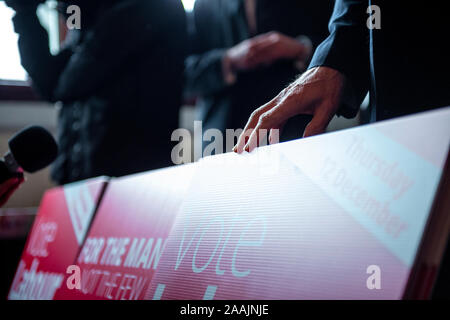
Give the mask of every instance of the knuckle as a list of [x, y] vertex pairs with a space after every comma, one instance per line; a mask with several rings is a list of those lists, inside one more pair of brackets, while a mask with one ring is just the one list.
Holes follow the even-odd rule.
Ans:
[[252, 119], [256, 119], [260, 117], [261, 113], [261, 112], [260, 108], [259, 108], [255, 110], [251, 113], [250, 118]]
[[263, 113], [259, 118], [259, 124], [263, 125], [263, 126], [269, 122], [271, 118], [271, 114], [266, 112], [267, 113]]

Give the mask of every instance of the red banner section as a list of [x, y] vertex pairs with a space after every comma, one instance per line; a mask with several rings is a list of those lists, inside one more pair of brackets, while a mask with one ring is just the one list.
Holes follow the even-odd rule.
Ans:
[[65, 286], [64, 279], [68, 266], [73, 265], [89, 227], [107, 180], [104, 177], [52, 189], [46, 193], [42, 201], [17, 270], [9, 295], [8, 299], [37, 299], [42, 300], [53, 299], [59, 290], [64, 290]]
[[[131, 300], [142, 299], [156, 270], [168, 236], [193, 174], [194, 166], [186, 165], [156, 171], [116, 180], [110, 182], [84, 245], [77, 260], [77, 264], [80, 268], [80, 284], [79, 289], [65, 290], [64, 295], [57, 295], [57, 299], [63, 298], [78, 299], [110, 299]], [[78, 280], [73, 276], [73, 281]]]
[[450, 108], [359, 128], [263, 148], [249, 155], [241, 156], [230, 154], [213, 157], [202, 161], [167, 243], [156, 274], [146, 295], [147, 299], [396, 299], [403, 297], [442, 174], [450, 140]]

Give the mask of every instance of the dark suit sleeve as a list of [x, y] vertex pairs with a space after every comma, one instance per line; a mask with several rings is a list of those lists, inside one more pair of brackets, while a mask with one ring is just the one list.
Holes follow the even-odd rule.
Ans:
[[349, 82], [353, 97], [351, 103], [344, 103], [337, 113], [349, 118], [353, 117], [357, 114], [359, 107], [369, 88], [370, 78], [369, 39], [369, 30], [366, 23], [368, 17], [367, 10], [369, 3], [365, 0], [336, 0], [333, 14], [329, 23], [329, 28], [330, 34], [319, 46], [316, 50], [310, 64], [309, 68], [321, 66], [326, 66], [337, 70], [345, 75]]
[[312, 22], [308, 23], [307, 28], [308, 32], [304, 34], [309, 37], [312, 43], [314, 48], [317, 48], [329, 34], [329, 31], [327, 27], [328, 24], [333, 11], [334, 1], [326, 0], [314, 0], [309, 3], [308, 11], [303, 14], [312, 16]]
[[190, 17], [190, 39], [191, 47], [190, 54], [185, 62], [185, 91], [188, 96], [207, 95], [219, 92], [227, 87], [223, 74], [222, 61], [227, 48], [214, 48], [211, 37], [213, 37], [211, 27], [221, 22], [214, 20], [214, 8], [215, 2], [208, 0], [197, 0], [193, 12]]
[[49, 46], [49, 41], [47, 31], [41, 25], [36, 14], [36, 7], [31, 6], [17, 11], [13, 19], [14, 26], [15, 30], [19, 35], [18, 45], [21, 58], [22, 65], [29, 75], [32, 80], [32, 85], [44, 99], [51, 101], [55, 101], [54, 96], [54, 90], [57, 84], [59, 76], [62, 71], [65, 67], [70, 57], [71, 53], [68, 49], [63, 50], [55, 56], [50, 53]]

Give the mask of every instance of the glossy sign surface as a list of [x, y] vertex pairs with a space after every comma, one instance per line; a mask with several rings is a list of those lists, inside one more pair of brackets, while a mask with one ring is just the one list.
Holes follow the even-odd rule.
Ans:
[[263, 148], [249, 155], [240, 156], [229, 154], [208, 158], [202, 161], [177, 219], [146, 298], [151, 299], [398, 299], [402, 297], [440, 179], [450, 140], [450, 108], [330, 134]]

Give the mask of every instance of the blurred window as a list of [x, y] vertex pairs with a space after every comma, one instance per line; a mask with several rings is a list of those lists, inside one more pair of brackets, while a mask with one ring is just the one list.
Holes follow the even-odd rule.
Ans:
[[[26, 72], [22, 67], [20, 61], [20, 57], [17, 45], [18, 36], [14, 31], [12, 20], [11, 20], [15, 12], [2, 1], [0, 3], [0, 42], [1, 46], [0, 55], [0, 80], [8, 80], [14, 82], [18, 81], [23, 82], [27, 80], [27, 76]], [[56, 9], [56, 1], [49, 1], [44, 4], [39, 6], [38, 11], [38, 15], [42, 25], [46, 28], [49, 33], [49, 45], [52, 53], [56, 53], [59, 49], [58, 15]], [[3, 81], [0, 85], [4, 83]]]
[[195, 0], [182, 0], [183, 5], [186, 11], [192, 11], [194, 6]]

